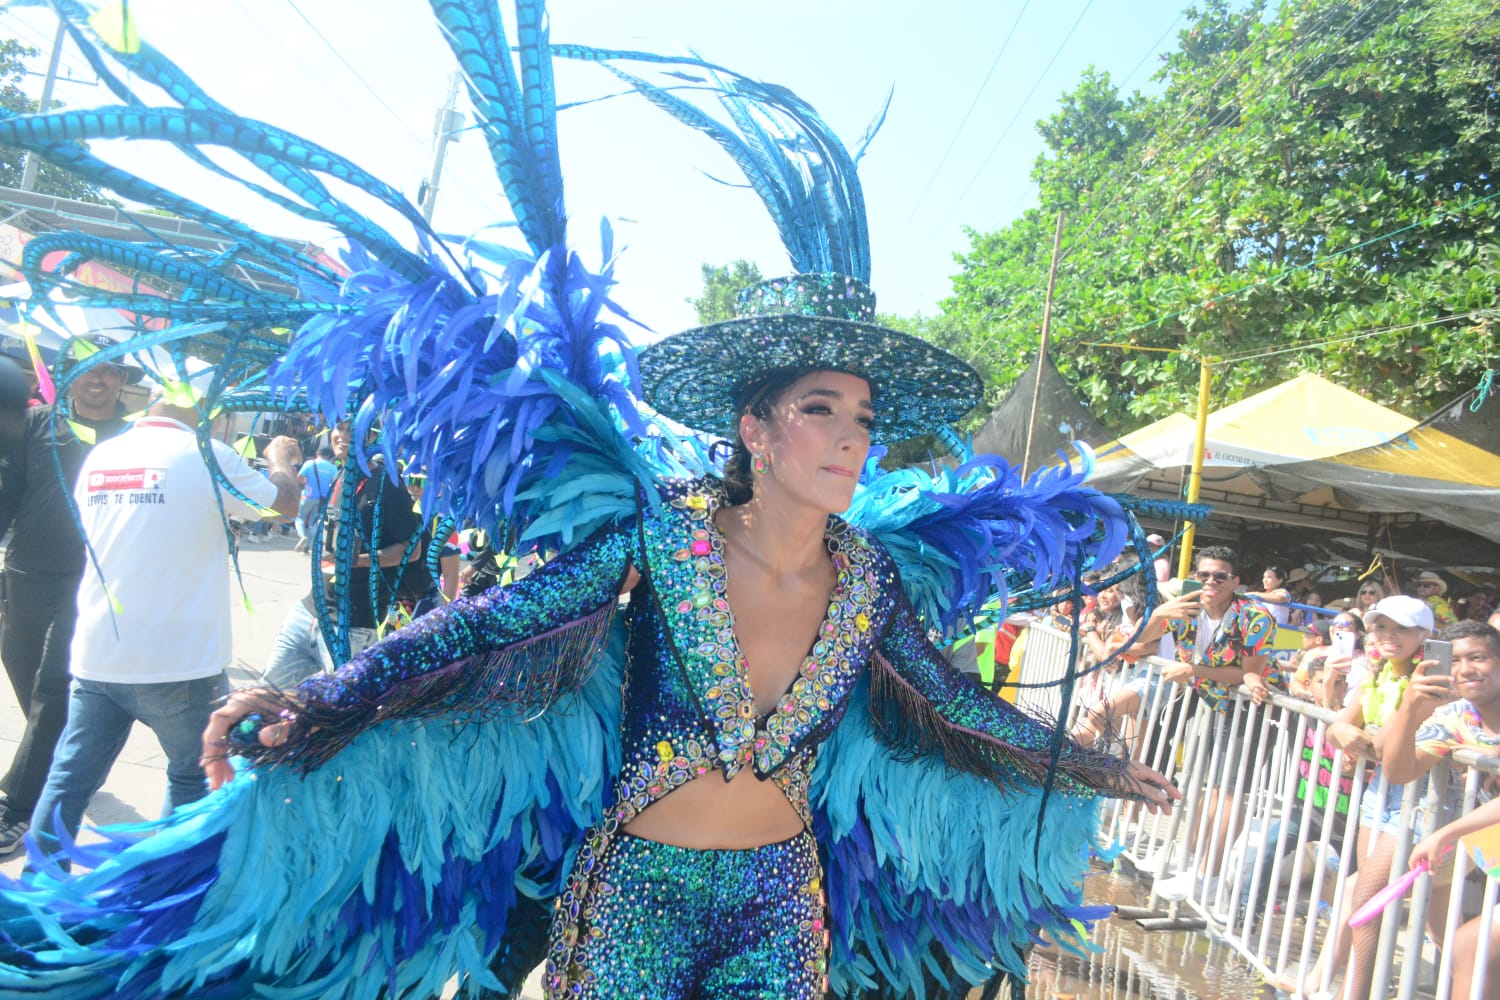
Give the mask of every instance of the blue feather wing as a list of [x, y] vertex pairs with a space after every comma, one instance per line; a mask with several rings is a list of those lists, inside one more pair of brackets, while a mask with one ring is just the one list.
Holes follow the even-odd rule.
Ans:
[[607, 781], [621, 764], [618, 743], [623, 637], [618, 629], [603, 665], [582, 690], [539, 718], [392, 724], [367, 732], [328, 765], [304, 776], [289, 769], [250, 770], [208, 799], [155, 824], [114, 831], [109, 844], [91, 846], [98, 868], [76, 876], [41, 872], [0, 888], [0, 929], [4, 935], [0, 988], [8, 996], [44, 995], [53, 998], [246, 995], [256, 988], [284, 997], [438, 996], [454, 974], [498, 989], [487, 970], [492, 955], [519, 937], [536, 940], [536, 928], [511, 925], [516, 912], [535, 922], [559, 889], [577, 842], [603, 812]]
[[1041, 835], [1049, 845], [1078, 845], [1078, 850], [1033, 851], [1044, 793], [1027, 783], [1004, 792], [983, 779], [954, 772], [936, 761], [903, 759], [880, 742], [870, 724], [867, 685], [861, 683], [833, 736], [821, 747], [811, 790], [815, 831], [823, 856], [831, 926], [830, 993], [842, 996], [925, 997], [929, 988], [986, 983], [1000, 971], [1024, 981], [1023, 949], [1041, 936], [1069, 948], [1082, 948], [1082, 923], [1105, 916], [1110, 909], [1083, 906], [1080, 887], [1098, 825], [1094, 800], [1054, 796], [1047, 802]]
[[1084, 448], [1079, 469], [1066, 466], [1043, 469], [1023, 483], [1017, 470], [996, 456], [979, 456], [954, 469], [939, 468], [930, 473], [917, 469], [869, 473], [846, 516], [850, 522], [873, 533], [896, 558], [907, 593], [924, 621], [953, 635], [986, 606], [1009, 603], [1012, 608], [1054, 602], [1059, 589], [1071, 590], [1076, 573], [1107, 564], [1121, 552], [1126, 540], [1126, 518], [1117, 501], [1083, 484], [1092, 468], [1092, 455]]

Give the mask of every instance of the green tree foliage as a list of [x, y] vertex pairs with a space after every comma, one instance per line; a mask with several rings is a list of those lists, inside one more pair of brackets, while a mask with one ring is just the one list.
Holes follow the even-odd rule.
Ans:
[[[1011, 384], [1036, 351], [1056, 212], [1067, 217], [1053, 316], [1053, 359], [1104, 424], [1124, 430], [1193, 405], [1199, 356], [1215, 357], [1215, 407], [1310, 370], [1415, 416], [1423, 416], [1473, 384], [1496, 357], [1494, 308], [1500, 305], [1500, 192], [1494, 174], [1500, 153], [1500, 0], [1284, 0], [1269, 17], [1261, 0], [1241, 8], [1213, 0], [1188, 14], [1193, 21], [1159, 71], [1160, 94], [1121, 96], [1106, 75], [1090, 70], [1039, 128], [1048, 148], [1034, 166], [1041, 204], [999, 232], [972, 232], [943, 315], [959, 354], [974, 358], [994, 388]], [[1101, 342], [1184, 352], [1125, 351]]]
[[714, 323], [734, 318], [737, 295], [746, 288], [763, 280], [761, 273], [753, 262], [741, 258], [726, 265], [702, 264], [703, 291], [700, 297], [685, 300], [694, 307], [699, 324]]
[[[37, 102], [26, 94], [21, 85], [26, 73], [25, 60], [33, 58], [38, 54], [35, 48], [24, 45], [16, 39], [0, 39], [0, 108], [11, 115], [33, 113], [39, 108]], [[106, 201], [98, 189], [53, 164], [42, 161], [33, 187], [37, 192], [58, 197], [102, 203]], [[0, 145], [0, 186], [19, 187], [24, 172], [26, 152], [15, 147]]]

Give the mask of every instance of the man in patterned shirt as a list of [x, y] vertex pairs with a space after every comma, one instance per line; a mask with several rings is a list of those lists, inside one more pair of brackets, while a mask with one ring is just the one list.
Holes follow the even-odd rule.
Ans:
[[[1232, 690], [1243, 684], [1259, 704], [1268, 694], [1269, 646], [1275, 634], [1275, 620], [1261, 605], [1238, 595], [1237, 553], [1225, 546], [1208, 546], [1198, 552], [1193, 577], [1203, 588], [1163, 603], [1154, 610], [1142, 636], [1144, 642], [1170, 631], [1175, 643], [1178, 664], [1161, 672], [1164, 680], [1193, 687], [1200, 704], [1215, 712], [1213, 745], [1202, 748], [1207, 753], [1229, 741], [1230, 729], [1226, 712]], [[1209, 787], [1206, 807], [1215, 817], [1210, 843], [1218, 849], [1203, 850], [1199, 869], [1206, 874], [1212, 854], [1222, 858], [1237, 834], [1230, 802], [1237, 774], [1225, 771], [1222, 788]], [[1238, 755], [1238, 767], [1253, 767], [1256, 755], [1253, 749]], [[1168, 896], [1176, 886], [1159, 885], [1157, 890]]]

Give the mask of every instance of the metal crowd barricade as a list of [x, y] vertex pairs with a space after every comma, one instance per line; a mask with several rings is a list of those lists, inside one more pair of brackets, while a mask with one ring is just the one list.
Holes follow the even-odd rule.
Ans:
[[[1360, 840], [1360, 800], [1369, 785], [1383, 802], [1388, 786], [1371, 759], [1355, 754], [1347, 772], [1343, 750], [1323, 757], [1326, 733], [1337, 713], [1277, 692], [1259, 707], [1238, 693], [1220, 717], [1178, 685], [1148, 679], [1171, 663], [1151, 656], [1124, 670], [1104, 688], [1112, 693], [1145, 688], [1145, 696], [1130, 716], [1111, 720], [1122, 737], [1116, 747], [1164, 772], [1185, 795], [1170, 817], [1148, 815], [1138, 803], [1109, 801], [1101, 814], [1102, 839], [1121, 848], [1121, 856], [1140, 874], [1154, 877], [1145, 909], [1162, 914], [1141, 921], [1146, 928], [1202, 929], [1240, 954], [1268, 978], [1282, 976], [1296, 983], [1295, 996], [1328, 994], [1341, 972], [1332, 959], [1336, 935], [1348, 920]], [[1403, 901], [1388, 908], [1381, 919], [1371, 996], [1384, 998], [1392, 985], [1401, 1000], [1424, 995], [1449, 1000], [1455, 960], [1452, 948], [1438, 949], [1426, 926], [1433, 876], [1423, 875]], [[1405, 785], [1389, 882], [1403, 876], [1414, 840], [1476, 807], [1483, 775], [1500, 776], [1500, 759], [1459, 749], [1421, 780]], [[1486, 971], [1500, 976], [1500, 957], [1485, 954], [1500, 882], [1473, 870], [1465, 851], [1456, 857], [1452, 896], [1441, 918], [1442, 940], [1448, 942], [1469, 918], [1483, 920], [1475, 963], [1473, 998], [1481, 997]], [[1065, 665], [1070, 636], [1032, 625], [1020, 680], [1035, 682], [1032, 664]], [[1193, 873], [1173, 880], [1180, 891], [1171, 898], [1158, 897], [1162, 877]], [[1223, 821], [1209, 809], [1217, 796]], [[1347, 808], [1339, 813], [1342, 790], [1347, 787]], [[1318, 785], [1326, 761], [1329, 785]]]

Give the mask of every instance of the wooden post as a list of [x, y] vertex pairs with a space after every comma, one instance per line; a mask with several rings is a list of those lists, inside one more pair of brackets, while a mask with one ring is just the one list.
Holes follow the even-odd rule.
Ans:
[[1045, 299], [1040, 342], [1037, 360], [1037, 372], [1033, 392], [1033, 399], [1030, 410], [1021, 474], [1023, 481], [1029, 473], [1033, 439], [1038, 410], [1040, 388], [1042, 383], [1043, 365], [1046, 358], [1050, 337], [1050, 325], [1055, 284], [1060, 252], [1060, 243], [1064, 222], [1064, 212], [1059, 210], [1057, 220]]
[[[59, 16], [59, 22], [49, 59], [49, 63], [36, 113], [44, 113], [50, 108], [52, 95], [59, 68], [60, 56], [66, 37], [66, 22]], [[19, 187], [23, 191], [34, 190], [41, 161], [36, 152], [27, 152], [25, 159], [22, 178]]]
[[[1194, 450], [1191, 460], [1186, 502], [1196, 503], [1200, 495], [1206, 438], [1206, 429], [1211, 381], [1211, 361], [1204, 357], [1200, 362], [1200, 380]], [[1178, 573], [1179, 578], [1186, 579], [1192, 571], [1195, 525], [1190, 521], [1182, 534]]]

